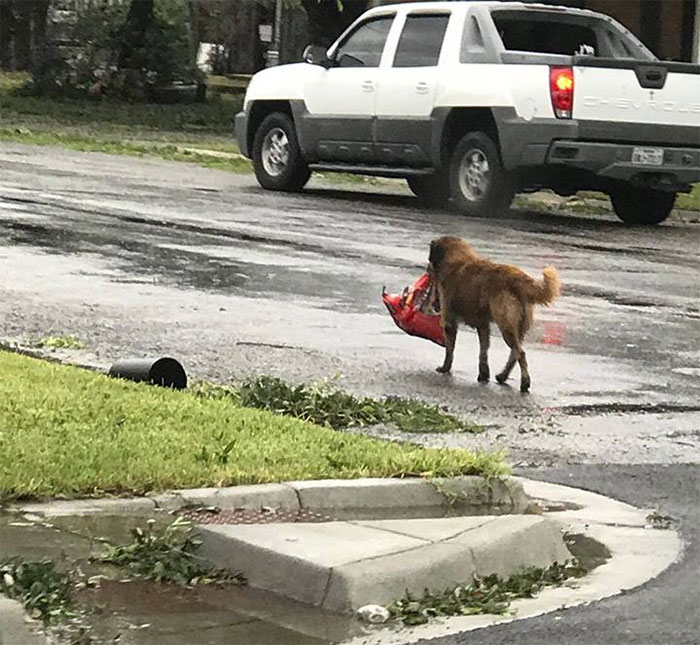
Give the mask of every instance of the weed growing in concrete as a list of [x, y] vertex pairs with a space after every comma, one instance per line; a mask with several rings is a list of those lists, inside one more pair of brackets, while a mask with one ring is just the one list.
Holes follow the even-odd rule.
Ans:
[[69, 335], [47, 336], [37, 341], [34, 345], [38, 348], [65, 349], [83, 349], [86, 347], [85, 343], [74, 335]]
[[667, 530], [671, 528], [676, 521], [673, 517], [666, 515], [661, 514], [660, 512], [655, 510], [646, 517], [646, 519], [653, 528], [663, 530]]
[[224, 583], [243, 584], [245, 581], [242, 575], [212, 569], [195, 553], [202, 543], [197, 537], [191, 524], [182, 518], [178, 518], [161, 531], [154, 528], [155, 520], [148, 520], [146, 528], [135, 527], [131, 532], [134, 541], [127, 545], [107, 545], [105, 552], [96, 561], [103, 563], [125, 567], [135, 575], [161, 583], [169, 583], [185, 585]]
[[440, 593], [432, 593], [426, 590], [421, 598], [417, 598], [409, 594], [394, 603], [388, 608], [392, 616], [407, 625], [423, 624], [436, 617], [485, 614], [502, 614], [506, 613], [512, 601], [519, 598], [530, 598], [547, 586], [558, 586], [571, 577], [581, 577], [587, 571], [575, 560], [562, 564], [556, 563], [545, 569], [532, 567], [505, 579], [492, 575], [482, 578], [475, 578], [471, 583], [459, 585]]
[[407, 432], [482, 432], [483, 427], [447, 413], [436, 406], [413, 399], [394, 397], [379, 399], [367, 397], [357, 397], [334, 387], [331, 381], [307, 385], [292, 385], [274, 377], [262, 376], [247, 380], [236, 387], [203, 383], [195, 388], [196, 395], [206, 398], [221, 399], [232, 398], [240, 405], [269, 411], [290, 416], [335, 429], [344, 429], [351, 426], [367, 426], [379, 424], [394, 424], [401, 430]]

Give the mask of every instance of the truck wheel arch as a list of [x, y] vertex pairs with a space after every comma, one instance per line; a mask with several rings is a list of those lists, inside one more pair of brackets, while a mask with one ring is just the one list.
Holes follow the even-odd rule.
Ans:
[[501, 149], [497, 123], [491, 109], [486, 107], [455, 107], [442, 110], [434, 116], [440, 125], [436, 130], [439, 136], [433, 142], [433, 159], [435, 168], [448, 169], [452, 152], [463, 135], [471, 131], [482, 131], [490, 136], [501, 154]]
[[247, 149], [252, 150], [253, 144], [257, 130], [265, 118], [273, 112], [279, 112], [287, 114], [294, 122], [294, 116], [291, 107], [290, 102], [285, 100], [260, 100], [252, 103], [249, 112], [248, 126], [246, 135], [247, 143]]

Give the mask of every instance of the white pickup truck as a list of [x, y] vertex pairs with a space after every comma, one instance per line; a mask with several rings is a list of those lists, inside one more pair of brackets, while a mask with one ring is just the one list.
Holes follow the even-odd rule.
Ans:
[[669, 217], [677, 192], [687, 192], [700, 178], [700, 65], [658, 60], [636, 37], [612, 18], [590, 11], [544, 5], [493, 1], [408, 3], [384, 6], [369, 10], [350, 26], [328, 50], [310, 45], [302, 62], [263, 70], [253, 77], [246, 94], [243, 111], [236, 116], [236, 134], [242, 153], [252, 158], [257, 179], [263, 187], [275, 190], [301, 190], [314, 169], [404, 178], [417, 197], [433, 206], [450, 201], [466, 215], [495, 216], [508, 208], [515, 193], [547, 187], [564, 196], [586, 188], [608, 193], [619, 218], [630, 224], [656, 224]]

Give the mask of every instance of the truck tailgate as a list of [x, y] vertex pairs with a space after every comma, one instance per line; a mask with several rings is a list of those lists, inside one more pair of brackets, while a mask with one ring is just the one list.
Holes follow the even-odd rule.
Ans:
[[576, 57], [574, 61], [574, 90], [573, 119], [618, 122], [622, 124], [655, 124], [659, 126], [683, 126], [696, 129], [693, 141], [686, 141], [687, 145], [700, 146], [700, 66], [683, 63], [656, 61], [643, 61]]

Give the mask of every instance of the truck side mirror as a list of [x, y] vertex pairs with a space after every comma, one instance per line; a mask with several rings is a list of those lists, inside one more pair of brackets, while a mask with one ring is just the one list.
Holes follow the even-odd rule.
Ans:
[[319, 65], [328, 69], [332, 64], [327, 55], [327, 49], [319, 45], [310, 44], [304, 49], [303, 56], [303, 61], [309, 64]]

